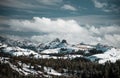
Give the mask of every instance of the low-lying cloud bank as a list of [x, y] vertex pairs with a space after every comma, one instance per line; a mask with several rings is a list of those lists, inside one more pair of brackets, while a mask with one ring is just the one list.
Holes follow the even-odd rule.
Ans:
[[42, 17], [44, 18], [35, 17], [34, 16], [32, 20], [17, 20], [19, 19], [10, 20], [9, 25], [10, 25], [10, 29], [17, 31], [26, 32], [36, 32], [41, 33], [39, 32], [46, 33], [48, 34], [41, 35], [37, 35], [31, 36], [31, 39], [34, 40], [40, 41], [44, 42], [42, 41], [47, 41], [57, 38], [63, 39], [67, 39], [69, 42], [74, 43], [78, 43], [83, 42], [92, 44], [101, 43], [108, 44], [113, 46], [120, 47], [120, 30], [119, 32], [120, 27], [116, 25], [107, 26], [103, 26], [97, 27], [88, 25], [84, 26], [85, 27], [79, 25], [77, 22], [78, 21], [72, 20], [65, 20], [61, 19], [51, 20], [53, 19]]

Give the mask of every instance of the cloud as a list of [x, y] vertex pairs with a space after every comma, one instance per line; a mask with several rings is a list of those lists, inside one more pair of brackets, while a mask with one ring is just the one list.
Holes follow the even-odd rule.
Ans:
[[107, 12], [111, 12], [120, 13], [120, 5], [118, 4], [120, 1], [118, 0], [111, 0], [105, 1], [107, 0], [104, 1], [100, 0], [102, 1], [98, 0], [92, 0], [94, 4], [95, 7], [101, 9], [103, 10], [101, 11]]
[[63, 0], [37, 0], [38, 2], [46, 5], [56, 5], [60, 3], [62, 3]]
[[104, 35], [104, 39], [106, 40], [101, 42], [105, 43], [117, 46], [120, 48], [119, 43], [120, 45], [120, 34], [112, 34], [114, 35], [106, 34], [108, 35]]
[[73, 11], [77, 11], [78, 10], [74, 7], [68, 4], [64, 4], [61, 8], [67, 10]]
[[78, 43], [83, 42], [92, 44], [101, 43], [110, 45], [118, 47], [120, 47], [120, 30], [119, 32], [120, 27], [116, 25], [106, 26], [97, 27], [89, 25], [84, 26], [84, 27], [79, 25], [77, 21], [69, 19], [69, 20], [60, 19], [58, 18], [59, 19], [54, 19], [53, 21], [53, 19], [42, 17], [44, 18], [35, 17], [31, 20], [16, 20], [18, 19], [11, 20], [9, 21], [10, 29], [15, 31], [28, 32], [26, 31], [33, 32], [40, 32], [45, 33], [47, 34], [39, 35], [35, 35], [31, 36], [31, 39], [34, 40], [44, 42], [44, 41], [48, 41], [52, 40], [56, 38], [65, 39], [69, 41], [67, 42], [74, 43]]
[[111, 25], [115, 24], [120, 25], [120, 22], [119, 15], [85, 15], [83, 16], [76, 16], [72, 17], [74, 16], [68, 17], [64, 17], [61, 19], [66, 19], [64, 20], [71, 19], [78, 21], [76, 22], [79, 23], [81, 25], [87, 25], [85, 24], [98, 26], [101, 25], [99, 26], [104, 25]]
[[108, 5], [106, 3], [102, 3], [97, 0], [92, 0], [94, 3], [96, 8], [102, 8], [106, 6]]
[[54, 6], [55, 5], [56, 6], [61, 3], [62, 3], [63, 0], [33, 0], [35, 1], [31, 0], [27, 1], [29, 0], [3, 0], [0, 2], [0, 6], [7, 7], [15, 8], [22, 9], [28, 9], [26, 10], [30, 9], [43, 8], [51, 8], [47, 6]]
[[30, 2], [27, 3], [23, 1], [17, 0], [2, 0], [0, 3], [1, 6], [9, 7], [16, 8], [29, 8], [27, 7], [32, 8], [35, 6], [29, 3]]
[[30, 31], [45, 32], [49, 32], [47, 33], [52, 32], [60, 32], [58, 33], [67, 32], [80, 32], [78, 31], [82, 30], [79, 26], [76, 21], [72, 20], [69, 20], [65, 21], [61, 19], [53, 20], [52, 20], [48, 18], [42, 17], [44, 18], [34, 17], [33, 16], [33, 20], [29, 21], [29, 20], [20, 21], [22, 20], [12, 20], [10, 21], [10, 25], [12, 25], [11, 28], [18, 31]]

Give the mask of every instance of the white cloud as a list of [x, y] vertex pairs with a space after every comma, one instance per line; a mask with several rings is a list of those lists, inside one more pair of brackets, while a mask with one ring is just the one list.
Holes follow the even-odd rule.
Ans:
[[18, 0], [4, 0], [0, 2], [0, 5], [8, 7], [21, 8], [29, 8], [27, 7], [32, 8], [35, 6], [29, 3], [30, 2], [26, 3], [25, 2]]
[[[115, 5], [117, 4], [113, 2], [112, 4], [111, 0], [106, 1], [106, 0], [101, 2], [100, 0], [92, 0], [94, 4], [94, 5], [96, 8], [100, 8], [102, 11], [107, 12], [112, 12], [119, 13], [120, 11], [120, 6], [119, 5]], [[117, 1], [118, 0], [114, 1], [117, 2]], [[119, 4], [119, 1], [118, 2]]]
[[[120, 25], [120, 21], [119, 23], [120, 19], [116, 18], [113, 17], [120, 17], [116, 15], [117, 16], [111, 15], [86, 15], [84, 16], [76, 16], [72, 17], [74, 16], [68, 17], [64, 17], [61, 19], [73, 19], [77, 21], [77, 23], [81, 24], [82, 25], [87, 25], [85, 24], [92, 25], [103, 25], [103, 24], [107, 25], [111, 25], [115, 24]], [[111, 19], [111, 17], [112, 17], [112, 18]]]
[[45, 32], [49, 32], [47, 33], [54, 32], [60, 32], [58, 33], [66, 32], [64, 33], [69, 32], [78, 32], [82, 30], [82, 28], [80, 28], [76, 21], [72, 20], [69, 20], [65, 21], [61, 19], [54, 20], [48, 19], [50, 18], [46, 18], [42, 17], [44, 18], [34, 17], [33, 20], [29, 21], [29, 20], [20, 21], [22, 20], [12, 20], [10, 21], [10, 25], [12, 25], [11, 28], [16, 30], [19, 31], [30, 31]]
[[106, 6], [107, 4], [106, 3], [102, 3], [97, 0], [93, 0], [94, 3], [96, 8], [102, 8]]
[[70, 5], [66, 4], [64, 4], [61, 8], [67, 10], [76, 11], [78, 10], [74, 7]]
[[40, 3], [42, 3], [46, 5], [55, 5], [62, 2], [64, 0], [36, 0]]
[[[25, 9], [30, 10], [28, 9], [32, 9], [36, 8], [34, 9], [39, 8], [39, 9], [42, 8], [50, 8], [52, 7], [48, 7], [50, 4], [50, 6], [54, 5], [58, 5], [58, 4], [62, 3], [63, 0], [28, 0], [30, 1], [26, 0], [3, 0], [0, 2], [0, 6], [10, 7], [15, 8], [21, 9]], [[46, 5], [47, 5], [48, 6], [46, 6]]]
[[35, 40], [43, 42], [43, 41], [47, 41], [52, 40], [56, 38], [64, 39], [68, 40], [68, 42], [74, 43], [78, 43], [83, 42], [93, 44], [100, 43], [107, 44], [115, 46], [120, 47], [120, 30], [119, 32], [120, 27], [118, 26], [113, 25], [109, 26], [105, 26], [104, 28], [104, 26], [97, 28], [99, 27], [91, 26], [89, 25], [84, 27], [79, 25], [75, 20], [69, 20], [57, 19], [51, 20], [53, 19], [42, 17], [44, 18], [34, 17], [33, 20], [11, 20], [9, 24], [10, 25], [12, 30], [20, 31], [24, 32], [28, 31], [33, 32], [42, 32], [47, 34], [41, 35], [35, 35], [30, 38], [33, 40]]
[[105, 35], [104, 36], [104, 40], [102, 42], [104, 43], [113, 45], [120, 48], [119, 43], [120, 45], [120, 34], [116, 34], [110, 35], [111, 34], [107, 34]]

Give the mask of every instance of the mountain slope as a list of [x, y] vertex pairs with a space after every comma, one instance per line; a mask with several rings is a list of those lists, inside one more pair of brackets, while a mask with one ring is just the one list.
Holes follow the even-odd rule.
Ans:
[[103, 64], [104, 63], [108, 61], [110, 61], [114, 63], [115, 62], [120, 59], [120, 49], [110, 48], [112, 49], [110, 49], [105, 52], [101, 54], [97, 54], [87, 57], [92, 61], [97, 61], [98, 59], [98, 62]]

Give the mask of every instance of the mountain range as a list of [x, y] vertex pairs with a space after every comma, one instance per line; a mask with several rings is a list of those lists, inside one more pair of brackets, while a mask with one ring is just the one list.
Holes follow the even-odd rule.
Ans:
[[[29, 56], [31, 54], [35, 55], [33, 56], [37, 58], [40, 57], [48, 55], [47, 56], [46, 58], [57, 58], [57, 56], [48, 56], [51, 54], [63, 54], [68, 55], [66, 54], [71, 54], [71, 56], [73, 55], [77, 57], [77, 55], [81, 55], [79, 56], [82, 57], [89, 59], [93, 61], [94, 58], [94, 61], [97, 59], [101, 60], [98, 62], [103, 63], [105, 63], [107, 61], [114, 61], [114, 62], [118, 59], [120, 59], [120, 49], [110, 46], [106, 45], [103, 45], [99, 43], [96, 45], [92, 45], [88, 44], [80, 43], [73, 45], [70, 44], [66, 41], [68, 40], [61, 40], [57, 38], [52, 41], [45, 43], [35, 43], [31, 41], [27, 40], [19, 41], [20, 40], [15, 40], [4, 37], [1, 36], [0, 39], [0, 47], [1, 51], [12, 55], [15, 56]], [[104, 60], [104, 62], [99, 62], [102, 60]], [[65, 56], [64, 57], [65, 59]]]
[[[68, 60], [72, 60], [79, 59], [86, 61], [90, 61], [90, 62], [104, 65], [105, 63], [110, 61], [110, 62], [114, 63], [118, 60], [120, 60], [120, 49], [116, 48], [112, 46], [107, 45], [103, 45], [99, 43], [95, 45], [93, 45], [82, 43], [74, 44], [69, 44], [66, 39], [61, 40], [57, 38], [52, 41], [45, 43], [36, 43], [29, 40], [18, 40], [12, 39], [5, 37], [0, 36], [0, 64], [7, 64], [9, 65], [11, 70], [13, 70], [22, 75], [28, 76], [31, 74], [36, 75], [40, 75], [40, 77], [38, 78], [49, 78], [49, 75], [56, 76], [68, 76], [68, 74], [66, 75], [57, 71], [52, 68], [54, 67], [49, 67], [45, 66], [41, 67], [41, 65], [38, 65], [40, 64], [36, 62], [33, 67], [32, 63], [36, 61], [32, 61], [34, 60], [39, 61], [41, 60], [41, 64], [45, 63], [46, 66], [47, 64], [48, 66], [51, 61], [50, 60], [57, 60], [62, 61], [62, 59], [68, 62]], [[46, 62], [45, 62], [48, 58], [49, 60], [48, 65]], [[64, 72], [67, 72], [68, 70], [69, 69], [65, 69]], [[35, 67], [37, 64], [37, 68], [35, 71]], [[39, 68], [43, 70], [40, 71], [38, 70]], [[19, 68], [19, 66], [22, 66], [22, 68]], [[14, 61], [14, 62], [11, 61], [15, 60]], [[25, 63], [26, 61], [28, 63]], [[43, 59], [44, 61], [42, 61]], [[23, 61], [24, 63], [22, 63]], [[46, 74], [47, 72], [47, 76]], [[51, 66], [51, 63], [50, 65]]]

